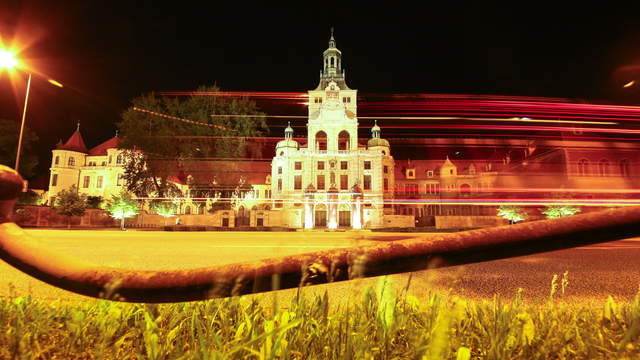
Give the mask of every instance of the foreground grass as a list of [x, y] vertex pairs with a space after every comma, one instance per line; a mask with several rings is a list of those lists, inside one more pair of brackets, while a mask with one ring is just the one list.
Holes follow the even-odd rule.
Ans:
[[364, 296], [335, 306], [328, 294], [313, 299], [301, 296], [286, 304], [267, 306], [245, 297], [200, 302], [156, 305], [128, 304], [103, 301], [89, 301], [81, 303], [42, 302], [29, 297], [0, 299], [0, 359], [212, 359], [235, 358], [260, 359], [382, 359], [399, 358], [424, 359], [640, 359], [640, 295], [630, 302], [618, 304], [611, 298], [597, 307], [564, 304], [553, 300], [553, 289], [548, 303], [542, 306], [523, 304], [519, 293], [508, 302], [495, 297], [492, 301], [471, 302], [460, 298], [431, 294], [422, 300], [406, 295], [396, 296], [382, 279], [378, 287], [365, 292]]

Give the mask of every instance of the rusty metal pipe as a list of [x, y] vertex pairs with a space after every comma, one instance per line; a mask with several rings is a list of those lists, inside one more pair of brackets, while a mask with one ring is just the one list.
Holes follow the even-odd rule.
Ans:
[[0, 219], [6, 223], [0, 224], [0, 258], [22, 271], [49, 284], [83, 295], [120, 301], [153, 303], [191, 301], [263, 292], [274, 290], [272, 284], [278, 282], [280, 289], [367, 277], [493, 260], [622, 239], [640, 235], [640, 207], [635, 207], [584, 214], [553, 220], [546, 220], [470, 231], [415, 238], [345, 249], [336, 249], [258, 261], [187, 270], [165, 271], [132, 271], [98, 266], [49, 250], [39, 241], [31, 237], [15, 224], [7, 221], [22, 184], [21, 177], [10, 168], [0, 165]]

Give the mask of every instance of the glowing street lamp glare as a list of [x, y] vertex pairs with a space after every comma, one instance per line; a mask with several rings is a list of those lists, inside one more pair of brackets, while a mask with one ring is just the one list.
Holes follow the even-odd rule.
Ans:
[[13, 53], [7, 50], [4, 50], [0, 49], [0, 68], [12, 69], [18, 65], [18, 62]]

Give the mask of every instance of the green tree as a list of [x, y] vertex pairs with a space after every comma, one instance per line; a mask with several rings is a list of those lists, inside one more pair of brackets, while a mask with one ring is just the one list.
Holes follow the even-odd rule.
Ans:
[[163, 216], [164, 220], [164, 225], [168, 224], [167, 223], [167, 218], [174, 216], [176, 212], [176, 207], [173, 203], [167, 202], [158, 202], [154, 203], [153, 208], [157, 214]]
[[85, 214], [85, 210], [87, 206], [86, 196], [78, 193], [77, 187], [74, 185], [67, 189], [57, 192], [55, 200], [54, 207], [55, 212], [61, 215], [67, 216], [68, 229], [71, 227], [70, 220], [72, 216], [81, 216]]
[[39, 194], [34, 191], [30, 189], [26, 192], [21, 193], [18, 199], [17, 204], [20, 205], [41, 205], [44, 203], [44, 199]]
[[139, 212], [139, 208], [137, 200], [133, 199], [132, 195], [126, 192], [122, 192], [121, 194], [116, 195], [112, 195], [111, 199], [110, 199], [103, 203], [103, 209], [107, 211], [111, 217], [116, 219], [120, 219], [121, 225], [121, 229], [125, 231], [125, 219], [137, 215]]
[[[133, 99], [132, 106], [123, 113], [122, 121], [117, 124], [121, 134], [120, 148], [130, 150], [126, 153], [125, 178], [128, 190], [141, 197], [154, 197], [163, 198], [180, 196], [170, 180], [179, 174], [179, 170], [189, 161], [223, 158], [253, 157], [252, 148], [245, 138], [262, 135], [267, 129], [263, 113], [259, 112], [255, 103], [245, 98], [234, 98], [209, 95], [221, 90], [216, 86], [207, 86], [198, 88], [198, 94], [209, 94], [184, 97], [170, 97], [149, 93]], [[215, 170], [224, 174], [224, 165]], [[213, 179], [216, 173], [206, 174]], [[215, 117], [211, 115], [231, 115], [239, 115]]]
[[[0, 163], [12, 167], [15, 165], [15, 161], [19, 135], [20, 129], [20, 123], [10, 120], [0, 119]], [[25, 178], [29, 178], [35, 175], [35, 169], [38, 164], [38, 160], [34, 150], [34, 146], [38, 139], [37, 135], [26, 126], [24, 129], [19, 173]]]
[[526, 220], [527, 218], [527, 214], [522, 207], [511, 205], [500, 205], [497, 211], [497, 215], [505, 219], [509, 220], [511, 224]]
[[577, 213], [581, 212], [581, 208], [576, 206], [568, 205], [550, 205], [545, 208], [542, 212], [546, 217], [548, 219], [552, 219], [564, 217], [573, 215]]
[[87, 199], [87, 206], [88, 208], [99, 209], [101, 208], [101, 205], [103, 201], [103, 198], [100, 196], [88, 196]]

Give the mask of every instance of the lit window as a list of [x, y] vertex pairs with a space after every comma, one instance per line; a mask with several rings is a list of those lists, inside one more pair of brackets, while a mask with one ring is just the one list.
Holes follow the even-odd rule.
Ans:
[[371, 175], [364, 175], [363, 181], [364, 189], [365, 190], [371, 190]]
[[302, 188], [302, 176], [300, 175], [295, 175], [294, 178], [294, 190], [301, 190]]
[[325, 175], [323, 174], [319, 175], [317, 175], [317, 189], [320, 190], [324, 190], [325, 188]]
[[96, 187], [98, 188], [102, 188], [103, 186], [103, 176], [98, 176], [97, 179]]
[[604, 159], [601, 159], [598, 165], [599, 171], [600, 176], [608, 176], [609, 174], [609, 166], [610, 164], [608, 160]]
[[90, 176], [84, 176], [83, 181], [83, 188], [88, 188], [90, 184]]
[[277, 171], [277, 175], [278, 173], [279, 175], [282, 174], [282, 167], [278, 167]]
[[584, 159], [580, 159], [578, 163], [578, 174], [582, 176], [588, 175], [589, 173], [589, 165], [588, 160]]
[[630, 171], [629, 162], [627, 159], [623, 159], [620, 163], [620, 172], [621, 176], [628, 177], [630, 176]]
[[302, 170], [302, 162], [297, 161], [294, 164], [295, 171], [296, 170]]
[[340, 175], [340, 189], [343, 190], [347, 190], [348, 188], [348, 175], [344, 174], [346, 175]]
[[317, 169], [320, 170], [324, 170], [325, 168], [325, 162], [323, 161], [318, 161], [317, 165]]
[[278, 191], [282, 191], [282, 179], [278, 179], [277, 187]]

